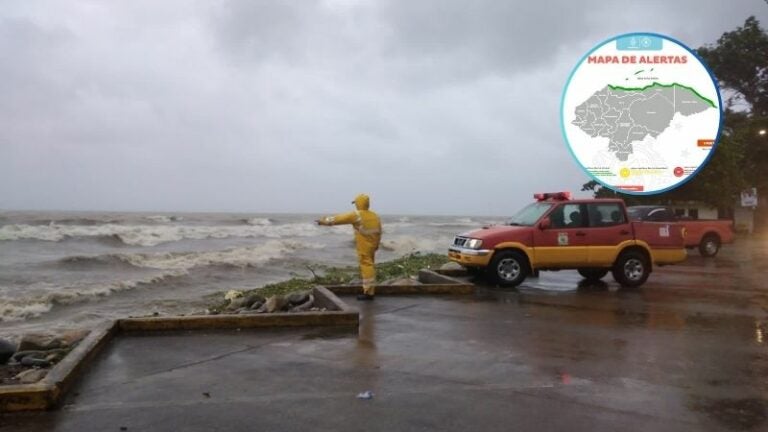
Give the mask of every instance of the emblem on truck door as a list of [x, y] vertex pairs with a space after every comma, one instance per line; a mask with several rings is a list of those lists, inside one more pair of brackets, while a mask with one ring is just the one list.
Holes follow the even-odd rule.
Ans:
[[659, 233], [660, 237], [670, 237], [670, 226], [668, 225], [666, 225], [659, 228]]
[[558, 232], [558, 245], [563, 246], [567, 246], [569, 243], [568, 233], [564, 232], [560, 232], [559, 234]]

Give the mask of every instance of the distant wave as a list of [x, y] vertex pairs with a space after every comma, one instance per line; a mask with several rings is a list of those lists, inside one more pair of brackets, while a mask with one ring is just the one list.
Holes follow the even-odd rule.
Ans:
[[144, 219], [155, 222], [163, 223], [167, 223], [181, 221], [185, 218], [180, 216], [170, 215], [172, 216], [164, 215], [152, 215], [144, 217]]
[[436, 227], [454, 227], [477, 226], [481, 226], [482, 222], [475, 221], [471, 218], [458, 218], [452, 221], [438, 222], [429, 222], [425, 225]]
[[265, 218], [255, 217], [256, 218], [243, 219], [243, 222], [248, 225], [259, 226], [268, 226], [273, 224], [273, 220], [269, 218]]
[[187, 239], [227, 238], [234, 237], [249, 238], [262, 237], [273, 238], [296, 237], [309, 237], [332, 233], [348, 232], [349, 227], [318, 227], [311, 222], [279, 225], [265, 224], [257, 225], [215, 226], [177, 225], [128, 225], [108, 224], [92, 226], [51, 224], [47, 225], [35, 225], [19, 224], [0, 226], [0, 241], [30, 239], [56, 242], [70, 238], [115, 237], [126, 245], [141, 246], [150, 246]]
[[257, 246], [211, 251], [174, 252], [162, 253], [141, 253], [109, 254], [89, 256], [71, 256], [59, 260], [59, 264], [65, 267], [77, 267], [126, 265], [138, 268], [187, 271], [197, 267], [215, 266], [250, 267], [261, 265], [273, 259], [282, 258], [298, 250], [305, 249], [315, 249], [323, 247], [318, 244], [287, 240], [270, 240]]

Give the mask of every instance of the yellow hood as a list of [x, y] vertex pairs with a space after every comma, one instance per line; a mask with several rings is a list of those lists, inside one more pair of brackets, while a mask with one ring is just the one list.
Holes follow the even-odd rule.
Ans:
[[364, 194], [359, 194], [359, 195], [355, 197], [354, 201], [351, 202], [355, 204], [357, 210], [368, 210], [370, 206], [370, 199], [368, 195]]

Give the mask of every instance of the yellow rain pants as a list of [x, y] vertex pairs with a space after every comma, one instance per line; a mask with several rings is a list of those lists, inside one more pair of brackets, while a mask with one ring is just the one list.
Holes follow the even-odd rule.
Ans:
[[370, 200], [366, 194], [360, 194], [354, 200], [356, 211], [321, 218], [318, 223], [322, 225], [334, 225], [351, 224], [355, 231], [355, 240], [364, 294], [374, 295], [375, 273], [374, 257], [380, 243], [382, 231], [380, 219], [377, 214], [369, 210]]

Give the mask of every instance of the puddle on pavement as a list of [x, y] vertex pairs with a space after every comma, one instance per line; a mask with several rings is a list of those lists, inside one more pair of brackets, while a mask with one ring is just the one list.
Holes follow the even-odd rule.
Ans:
[[698, 401], [693, 404], [693, 410], [704, 413], [716, 421], [730, 428], [741, 430], [755, 430], [757, 426], [764, 425], [768, 417], [765, 400], [754, 398], [746, 398], [742, 399], [703, 399]]

